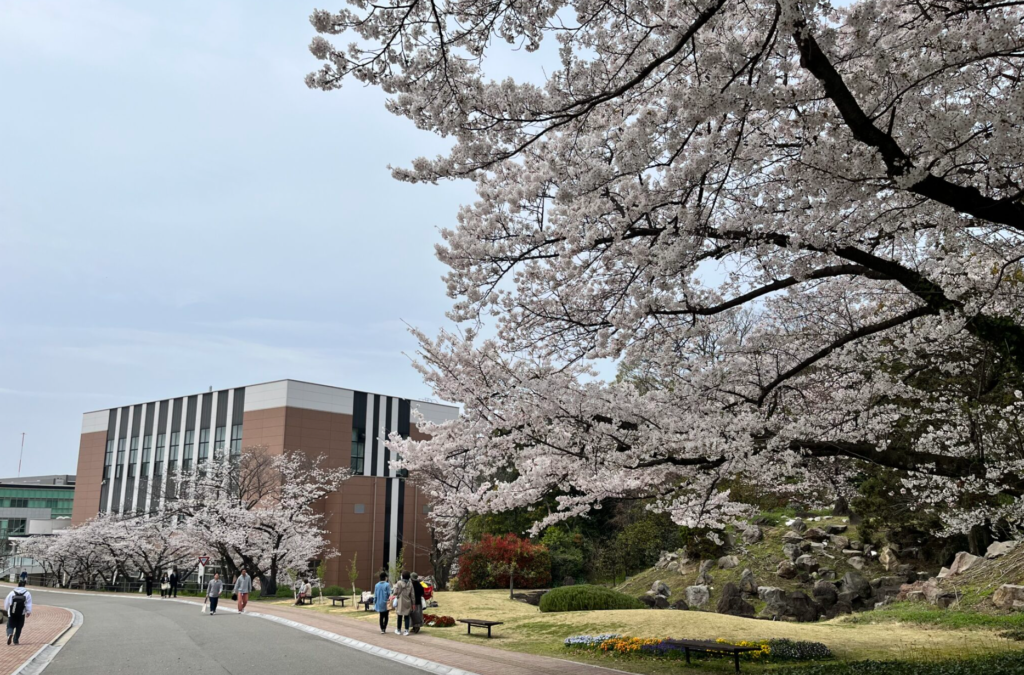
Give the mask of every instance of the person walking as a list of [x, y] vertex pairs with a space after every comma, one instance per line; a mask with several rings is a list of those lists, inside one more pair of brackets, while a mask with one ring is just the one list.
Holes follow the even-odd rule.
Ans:
[[[410, 619], [415, 599], [413, 587], [409, 572], [403, 572], [401, 580], [394, 586], [393, 592], [395, 599], [395, 605], [397, 620], [395, 634], [409, 635]], [[403, 623], [404, 619], [404, 630], [402, 629]]]
[[252, 589], [252, 578], [248, 575], [247, 570], [243, 567], [240, 572], [239, 576], [235, 579], [234, 592], [237, 597], [237, 609], [239, 614], [242, 614], [248, 602], [249, 595]]
[[19, 579], [27, 585], [28, 574], [26, 570], [24, 569], [23, 569], [20, 574], [20, 575]]
[[223, 582], [221, 581], [219, 573], [216, 573], [213, 580], [209, 583], [206, 596], [210, 607], [210, 616], [215, 615], [217, 608], [220, 594], [223, 590]]
[[166, 598], [169, 594], [170, 585], [168, 576], [166, 572], [161, 575], [160, 582], [161, 598]]
[[7, 645], [18, 645], [25, 621], [32, 613], [32, 598], [30, 592], [26, 589], [26, 580], [19, 580], [18, 588], [11, 591], [6, 598], [4, 604], [4, 609], [8, 616], [7, 637]]
[[169, 584], [169, 588], [168, 597], [177, 598], [177, 590], [179, 583], [179, 577], [177, 573], [176, 568], [172, 568], [171, 573], [168, 578]]
[[411, 578], [414, 594], [414, 605], [411, 620], [413, 632], [418, 632], [422, 626], [423, 622], [424, 600], [424, 588], [417, 573], [413, 572]]
[[389, 601], [393, 589], [387, 579], [387, 573], [382, 571], [379, 575], [380, 581], [375, 585], [374, 592], [374, 607], [379, 615], [379, 625], [382, 634], [386, 634], [389, 621], [390, 610]]
[[145, 575], [145, 591], [147, 597], [152, 597], [153, 587], [153, 578], [151, 574], [147, 573]]

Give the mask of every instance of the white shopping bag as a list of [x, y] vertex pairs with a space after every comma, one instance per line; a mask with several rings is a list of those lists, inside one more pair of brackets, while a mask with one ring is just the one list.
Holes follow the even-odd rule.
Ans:
[[201, 613], [205, 614], [207, 606], [208, 598], [204, 598], [204, 602], [201, 606]]

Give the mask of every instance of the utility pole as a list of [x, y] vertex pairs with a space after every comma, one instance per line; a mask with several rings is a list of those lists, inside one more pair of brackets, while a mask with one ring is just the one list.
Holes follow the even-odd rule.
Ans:
[[19, 455], [18, 474], [17, 474], [20, 479], [20, 475], [23, 455], [25, 436], [25, 432], [22, 432], [21, 447]]

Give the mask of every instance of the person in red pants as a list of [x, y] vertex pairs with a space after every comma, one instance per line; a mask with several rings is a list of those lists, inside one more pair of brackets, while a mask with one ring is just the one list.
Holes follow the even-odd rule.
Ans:
[[235, 581], [234, 592], [237, 596], [237, 605], [238, 613], [242, 614], [248, 602], [249, 595], [252, 589], [252, 579], [248, 574], [246, 569], [242, 568], [240, 573]]

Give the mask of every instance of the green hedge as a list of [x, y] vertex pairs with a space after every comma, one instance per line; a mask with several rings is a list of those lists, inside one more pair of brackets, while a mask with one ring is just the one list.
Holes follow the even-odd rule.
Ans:
[[907, 675], [911, 673], [915, 675], [1020, 675], [1024, 670], [1022, 653], [1016, 652], [998, 656], [964, 660], [922, 661], [889, 661], [885, 662], [869, 661], [824, 664], [786, 668], [772, 671], [773, 675]]
[[[347, 588], [335, 585], [323, 587], [323, 596], [350, 596], [352, 593], [352, 587]], [[359, 589], [356, 589], [358, 596]]]
[[637, 599], [606, 587], [587, 585], [578, 585], [558, 588], [548, 591], [540, 599], [540, 611], [547, 612], [584, 611], [599, 610], [632, 609], [644, 609], [644, 605]]
[[280, 598], [293, 598], [295, 594], [294, 589], [288, 586], [284, 585], [279, 585], [276, 590], [275, 597]]

